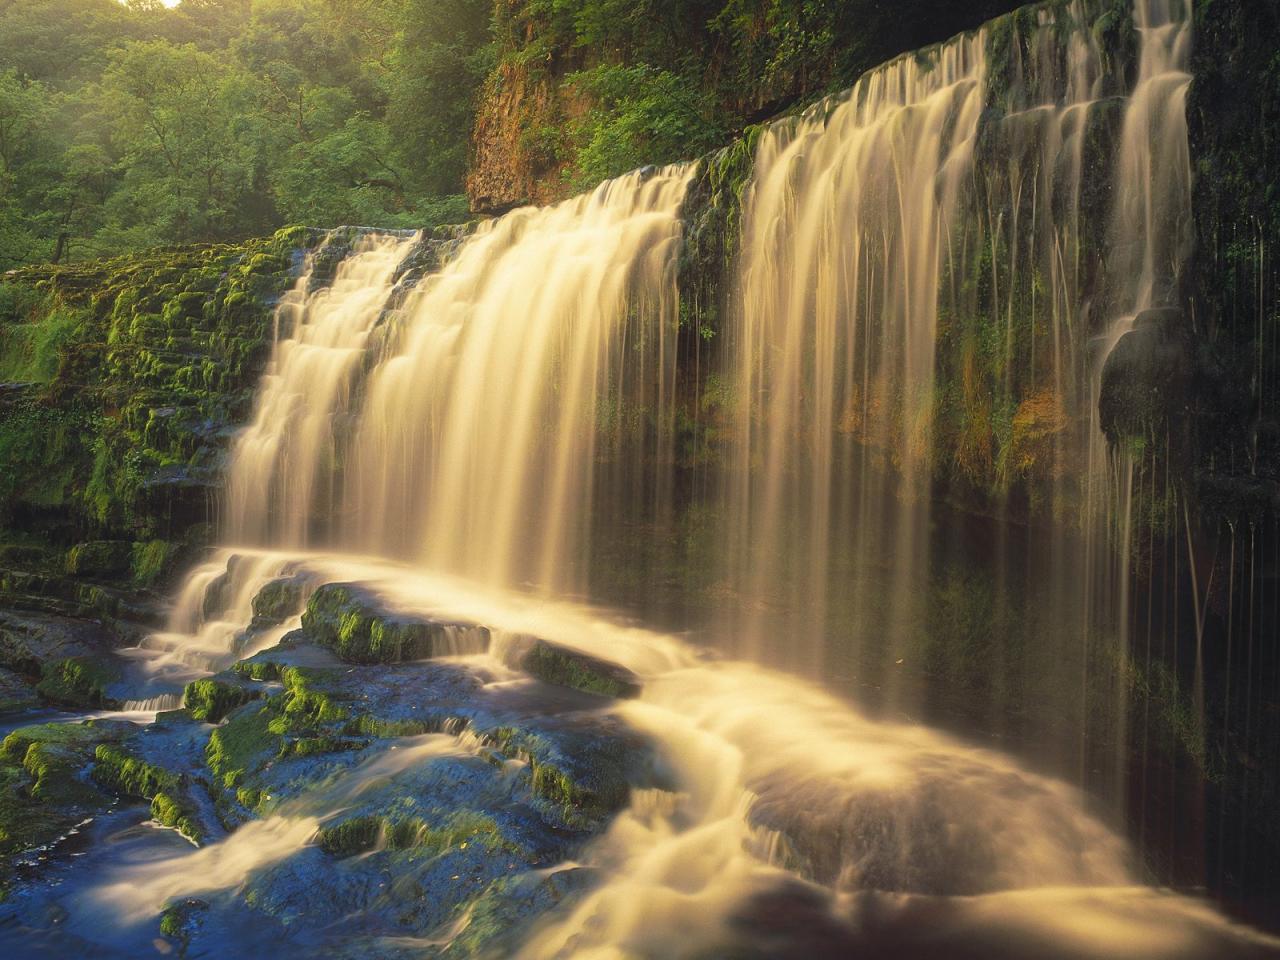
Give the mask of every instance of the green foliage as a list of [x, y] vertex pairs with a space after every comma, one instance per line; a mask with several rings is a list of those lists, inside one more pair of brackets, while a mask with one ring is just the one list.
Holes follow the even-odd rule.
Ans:
[[[873, 0], [524, 0], [496, 6], [495, 30], [502, 57], [486, 88], [493, 113], [482, 107], [478, 147], [484, 164], [489, 128], [493, 128], [494, 150], [499, 157], [510, 150], [501, 141], [519, 131], [519, 149], [510, 166], [530, 168], [535, 179], [561, 175], [571, 188], [582, 189], [632, 168], [695, 156], [723, 144], [732, 133], [792, 105], [849, 86], [862, 72], [901, 52], [939, 41], [1018, 5], [1017, 0], [986, 0], [965, 4], [928, 0], [889, 4]], [[513, 103], [504, 99], [513, 80], [534, 91]]]
[[719, 124], [716, 100], [677, 74], [644, 64], [632, 66], [604, 65], [569, 76], [569, 84], [588, 94], [595, 106], [571, 131], [571, 141], [576, 145], [575, 185], [584, 188], [644, 165], [665, 163], [710, 150], [722, 140], [726, 132]]
[[0, 393], [0, 525], [32, 531], [54, 544], [88, 543], [72, 553], [72, 573], [154, 584], [165, 574], [192, 523], [208, 516], [202, 488], [217, 476], [216, 428], [245, 417], [267, 348], [273, 299], [291, 279], [295, 250], [312, 242], [313, 234], [290, 227], [274, 237], [237, 246], [196, 246], [88, 263], [16, 271], [0, 287], [0, 344], [4, 375], [28, 384]]
[[[83, 314], [58, 303], [47, 303], [32, 311], [37, 318], [36, 322], [16, 323], [0, 326], [0, 381], [46, 383], [52, 380], [57, 373], [60, 353], [83, 322]], [[6, 312], [0, 299], [0, 315]]]
[[179, 242], [228, 240], [263, 233], [295, 217], [327, 225], [354, 222], [426, 227], [466, 219], [459, 205], [475, 93], [492, 63], [488, 0], [373, 0], [359, 4], [322, 0], [201, 0], [169, 9], [157, 3], [120, 4], [114, 0], [27, 0], [0, 6], [0, 270], [23, 263], [54, 262]]

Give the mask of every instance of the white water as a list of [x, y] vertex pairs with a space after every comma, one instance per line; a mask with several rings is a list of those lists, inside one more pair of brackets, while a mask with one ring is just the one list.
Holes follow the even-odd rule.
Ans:
[[397, 774], [439, 758], [474, 756], [479, 748], [475, 738], [436, 733], [400, 740], [352, 770], [341, 772], [331, 782], [298, 799], [281, 804], [270, 817], [244, 824], [223, 841], [179, 856], [153, 860], [121, 872], [89, 894], [95, 904], [108, 907], [126, 923], [137, 923], [155, 915], [157, 907], [180, 897], [198, 896], [241, 886], [253, 872], [288, 858], [309, 842], [325, 821], [339, 815], [371, 787], [393, 780]]
[[227, 504], [224, 523], [229, 542], [304, 547], [310, 542], [314, 512], [332, 510], [334, 496], [329, 458], [335, 455], [339, 418], [351, 408], [353, 388], [371, 336], [391, 302], [395, 270], [418, 239], [370, 234], [360, 238], [338, 268], [331, 285], [312, 291], [310, 265], [297, 287], [276, 310], [277, 340], [271, 363], [260, 388], [253, 421], [234, 443], [227, 479]]

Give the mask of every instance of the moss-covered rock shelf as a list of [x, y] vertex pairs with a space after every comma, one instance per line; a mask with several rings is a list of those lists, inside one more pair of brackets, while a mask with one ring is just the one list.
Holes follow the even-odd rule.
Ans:
[[[271, 342], [273, 304], [296, 274], [302, 252], [321, 238], [315, 230], [287, 229], [269, 238], [232, 246], [201, 246], [159, 251], [119, 259], [12, 271], [0, 283], [0, 335], [5, 363], [0, 401], [0, 456], [7, 465], [0, 483], [0, 523], [10, 540], [28, 545], [25, 566], [62, 566], [74, 577], [152, 585], [162, 577], [181, 545], [206, 540], [223, 452], [231, 430], [245, 418]], [[43, 563], [39, 548], [52, 550]]]

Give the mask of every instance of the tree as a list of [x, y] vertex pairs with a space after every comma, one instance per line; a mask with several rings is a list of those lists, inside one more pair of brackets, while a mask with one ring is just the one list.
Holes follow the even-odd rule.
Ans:
[[268, 212], [243, 208], [255, 190], [261, 153], [261, 124], [254, 114], [255, 82], [245, 71], [189, 44], [176, 45], [160, 40], [131, 42], [114, 55], [102, 81], [101, 103], [112, 124], [112, 142], [125, 172], [119, 195], [112, 203], [126, 226], [146, 226], [156, 239], [184, 241], [230, 237], [264, 226], [270, 219]]
[[388, 79], [390, 101], [386, 112], [398, 154], [420, 192], [427, 194], [460, 194], [465, 174], [476, 100], [482, 82], [497, 58], [490, 34], [490, 0], [404, 0], [403, 31], [396, 43]]

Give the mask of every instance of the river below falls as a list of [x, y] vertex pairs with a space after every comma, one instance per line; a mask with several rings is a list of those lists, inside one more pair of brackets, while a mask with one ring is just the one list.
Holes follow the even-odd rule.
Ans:
[[[401, 616], [453, 616], [491, 626], [489, 651], [460, 658], [458, 668], [479, 671], [486, 689], [508, 697], [528, 681], [503, 661], [509, 637], [534, 635], [628, 668], [644, 681], [641, 697], [598, 707], [654, 744], [669, 786], [637, 791], [600, 834], [554, 870], [589, 871], [592, 880], [529, 928], [518, 949], [527, 957], [608, 956], [1215, 957], [1280, 955], [1280, 943], [1230, 922], [1197, 898], [1141, 885], [1141, 870], [1123, 838], [1091, 811], [1084, 795], [999, 753], [916, 724], [872, 719], [848, 703], [783, 673], [706, 654], [681, 637], [659, 633], [592, 607], [500, 590], [375, 559], [321, 554], [266, 555], [321, 582], [358, 582]], [[304, 790], [264, 820], [253, 820], [198, 849], [175, 831], [156, 827], [145, 808], [126, 804], [89, 823], [23, 867], [23, 881], [0, 910], [0, 942], [7, 956], [134, 956], [172, 953], [175, 943], [157, 933], [156, 918], [164, 904], [191, 902], [208, 911], [203, 929], [224, 956], [326, 955], [330, 923], [343, 932], [366, 923], [355, 912], [336, 917], [301, 915], [283, 927], [258, 913], [257, 879], [310, 857], [312, 871], [332, 870], [314, 845], [318, 825], [356, 805], [371, 787], [411, 795], [428, 767], [474, 761], [485, 750], [463, 732], [385, 741], [358, 755], [365, 758]], [[452, 956], [471, 919], [467, 911], [426, 935], [377, 939], [389, 956]], [[93, 716], [147, 725], [156, 718], [143, 712], [74, 714], [45, 711], [5, 721], [74, 722]], [[381, 883], [396, 887], [395, 868], [383, 866]], [[278, 572], [264, 560], [260, 576]]]

